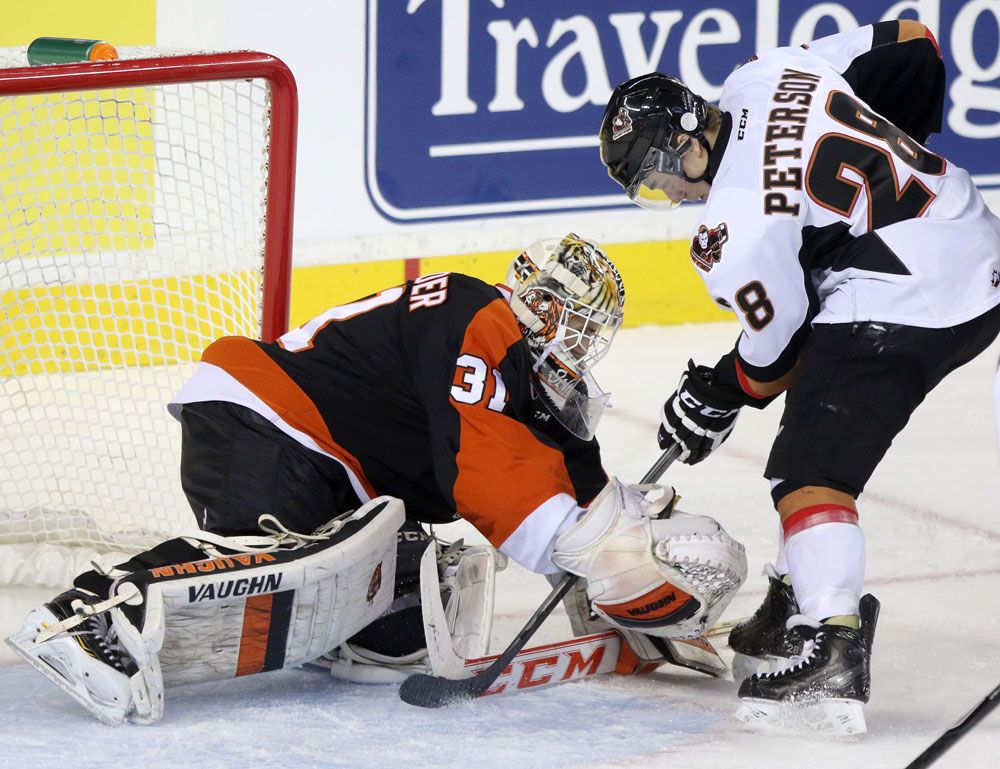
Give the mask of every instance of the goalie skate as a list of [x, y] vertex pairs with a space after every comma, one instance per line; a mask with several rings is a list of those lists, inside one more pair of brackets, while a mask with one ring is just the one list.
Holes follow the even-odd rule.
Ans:
[[133, 707], [133, 693], [130, 677], [137, 671], [134, 663], [121, 649], [105, 614], [91, 616], [79, 624], [78, 629], [45, 639], [45, 631], [74, 616], [73, 601], [95, 598], [78, 590], [71, 590], [30, 612], [24, 621], [23, 630], [7, 639], [9, 646], [30, 665], [66, 692], [101, 721], [113, 725], [123, 724]]

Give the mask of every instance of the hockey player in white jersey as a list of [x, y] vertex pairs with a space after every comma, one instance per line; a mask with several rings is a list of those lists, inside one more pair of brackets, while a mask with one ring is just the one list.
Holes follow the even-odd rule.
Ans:
[[614, 90], [600, 130], [602, 160], [633, 201], [646, 208], [669, 209], [684, 201], [706, 200], [691, 246], [691, 259], [716, 304], [735, 313], [743, 328], [735, 346], [713, 366], [690, 364], [665, 404], [658, 436], [661, 447], [680, 444], [686, 464], [701, 462], [729, 436], [742, 406], [762, 408], [785, 392], [784, 414], [764, 472], [781, 522], [777, 556], [765, 602], [754, 617], [733, 629], [730, 646], [748, 656], [792, 658], [771, 672], [748, 676], [740, 685], [742, 719], [772, 722], [790, 716], [788, 702], [810, 702], [843, 732], [865, 730], [861, 706], [870, 696], [869, 661], [879, 602], [862, 594], [866, 548], [855, 500], [914, 409], [947, 374], [985, 350], [1000, 328], [1000, 222], [985, 206], [968, 173], [922, 144], [941, 127], [945, 70], [933, 35], [919, 22], [902, 20], [879, 23], [755, 57], [727, 77], [717, 109], [674, 78], [656, 72], [627, 81]]

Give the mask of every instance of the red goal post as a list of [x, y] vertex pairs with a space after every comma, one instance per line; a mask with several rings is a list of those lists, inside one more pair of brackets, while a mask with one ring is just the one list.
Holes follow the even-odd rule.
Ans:
[[178, 481], [179, 429], [163, 408], [212, 340], [226, 334], [243, 334], [271, 341], [288, 328], [298, 94], [292, 73], [277, 57], [257, 52], [196, 53], [122, 48], [120, 60], [28, 67], [23, 48], [0, 51], [0, 484], [0, 583], [59, 584], [95, 552], [133, 552], [195, 525]]

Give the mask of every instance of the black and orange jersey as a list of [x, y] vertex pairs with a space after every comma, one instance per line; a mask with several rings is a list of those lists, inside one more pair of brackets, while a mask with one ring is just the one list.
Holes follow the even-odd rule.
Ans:
[[548, 558], [542, 551], [560, 526], [607, 483], [596, 440], [584, 441], [565, 431], [533, 396], [530, 352], [502, 290], [471, 277], [455, 273], [430, 275], [329, 310], [270, 344], [239, 337], [220, 338], [205, 350], [199, 369], [172, 403], [218, 400], [238, 402], [268, 417], [277, 427], [305, 445], [342, 462], [362, 499], [387, 494], [403, 499], [409, 518], [430, 523], [466, 518], [495, 545], [532, 569]]

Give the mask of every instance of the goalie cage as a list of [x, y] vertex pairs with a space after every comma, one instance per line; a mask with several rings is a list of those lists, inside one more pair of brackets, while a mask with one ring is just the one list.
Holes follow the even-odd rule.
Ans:
[[0, 585], [63, 585], [97, 553], [136, 552], [196, 525], [178, 482], [180, 429], [164, 407], [194, 368], [204, 347], [219, 336], [236, 334], [272, 340], [287, 330], [297, 107], [295, 80], [280, 59], [257, 52], [193, 53], [147, 48], [121, 48], [119, 61], [27, 67], [26, 49], [0, 49], [0, 308]]

